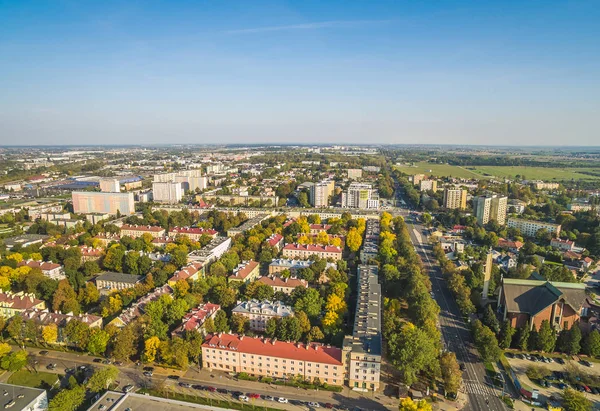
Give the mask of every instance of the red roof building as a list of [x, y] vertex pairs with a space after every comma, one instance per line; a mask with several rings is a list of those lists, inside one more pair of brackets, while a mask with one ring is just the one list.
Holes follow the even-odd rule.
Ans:
[[84, 246], [79, 246], [83, 262], [90, 261], [94, 261], [100, 259], [104, 252], [103, 249]]
[[229, 281], [241, 281], [246, 283], [252, 281], [258, 277], [260, 273], [259, 263], [256, 261], [251, 260], [251, 261], [241, 263], [234, 271], [232, 275], [229, 276]]
[[169, 237], [175, 237], [178, 235], [184, 235], [192, 239], [198, 241], [204, 234], [212, 238], [216, 237], [218, 233], [216, 230], [211, 229], [207, 229], [196, 227], [172, 227], [168, 233]]
[[220, 309], [220, 305], [209, 303], [202, 304], [187, 313], [182, 320], [182, 325], [178, 327], [172, 332], [172, 336], [181, 336], [186, 331], [197, 330], [203, 334], [204, 334], [204, 330], [203, 325], [208, 318], [213, 318]]
[[342, 259], [342, 250], [340, 247], [332, 246], [314, 245], [288, 244], [283, 247], [283, 256], [286, 258], [295, 258], [308, 259], [312, 255], [316, 255], [321, 258], [330, 258], [336, 261]]
[[125, 224], [121, 226], [121, 236], [129, 236], [135, 238], [141, 237], [143, 234], [147, 233], [151, 235], [155, 238], [159, 237], [163, 237], [165, 234], [165, 229], [159, 226], [139, 225], [133, 225]]
[[281, 248], [282, 243], [283, 245], [283, 236], [280, 234], [274, 233], [276, 234], [272, 234], [269, 238], [265, 240], [269, 245], [275, 248], [279, 251]]
[[303, 379], [311, 381], [317, 377], [323, 383], [342, 386], [344, 379], [344, 368], [341, 349], [317, 343], [306, 344], [280, 341], [261, 337], [247, 337], [235, 334], [208, 334], [202, 347], [203, 368], [214, 369], [230, 372], [244, 372], [254, 376], [266, 376], [278, 378], [301, 375]]
[[296, 287], [301, 287], [308, 288], [308, 283], [306, 280], [293, 277], [283, 279], [283, 278], [275, 276], [262, 276], [264, 277], [259, 277], [257, 281], [261, 283], [269, 286], [276, 292], [280, 291], [288, 295], [291, 294]]
[[325, 231], [325, 232], [329, 230], [332, 226], [327, 224], [310, 224], [310, 234], [317, 234], [320, 232]]
[[174, 273], [174, 275], [168, 280], [168, 284], [173, 287], [179, 280], [197, 280], [199, 277], [204, 275], [204, 265], [200, 262], [193, 262], [180, 270]]
[[23, 260], [16, 265], [21, 266], [26, 266], [32, 269], [39, 268], [45, 276], [52, 279], [61, 280], [66, 278], [63, 271], [62, 266], [58, 264], [50, 262], [44, 262], [33, 260]]

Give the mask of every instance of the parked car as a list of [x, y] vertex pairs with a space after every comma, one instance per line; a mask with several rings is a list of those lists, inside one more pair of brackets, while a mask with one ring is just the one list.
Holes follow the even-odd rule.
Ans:
[[231, 394], [233, 395], [231, 396], [238, 397], [240, 396], [243, 395], [243, 392], [238, 391], [234, 391]]
[[565, 364], [564, 360], [560, 357], [556, 357], [558, 358], [555, 358], [555, 362], [559, 364], [563, 365]]
[[593, 394], [600, 394], [600, 389], [599, 389], [595, 387], [590, 387]]
[[226, 389], [222, 388], [217, 388], [217, 390], [216, 390], [218, 393], [227, 394], [230, 392]]
[[245, 402], [249, 402], [249, 398], [245, 395], [240, 395], [239, 394], [238, 399], [241, 401]]
[[275, 401], [275, 398], [271, 396], [267, 396], [266, 395], [265, 400], [271, 401]]
[[325, 406], [325, 408], [329, 409], [333, 409], [334, 408], [333, 404], [329, 403], [326, 403]]
[[46, 368], [50, 370], [54, 370], [57, 366], [57, 364], [53, 363], [51, 363], [47, 365]]
[[248, 393], [247, 396], [253, 399], [260, 399], [261, 397], [261, 395], [256, 393]]
[[39, 352], [40, 355], [45, 356], [49, 354], [49, 351], [45, 350], [43, 350]]
[[192, 388], [198, 390], [204, 390], [204, 387], [201, 385], [192, 385]]
[[152, 377], [153, 375], [154, 374], [150, 371], [146, 371], [142, 374], [147, 377]]
[[101, 363], [102, 361], [102, 359], [100, 358], [96, 358], [92, 361], [95, 363]]
[[123, 387], [123, 391], [126, 393], [127, 393], [133, 390], [134, 388], [134, 386], [132, 385], [125, 385], [127, 386]]
[[104, 359], [102, 362], [102, 364], [106, 364], [107, 365], [111, 364], [111, 361], [108, 359]]
[[317, 402], [310, 402], [309, 401], [308, 406], [315, 408], [320, 408], [320, 404]]
[[123, 364], [123, 362], [119, 361], [115, 361], [113, 364], [116, 366], [122, 366]]
[[170, 375], [166, 378], [173, 380], [179, 380], [180, 378], [179, 376], [175, 375]]
[[287, 399], [283, 397], [279, 397], [278, 400], [279, 403], [286, 404], [289, 402], [288, 399]]
[[461, 363], [459, 367], [461, 371], [465, 371], [466, 369], [466, 367], [464, 363]]
[[215, 387], [209, 386], [207, 387], [207, 391], [211, 392], [215, 392], [217, 391]]
[[185, 388], [191, 388], [191, 384], [183, 382], [180, 382], [178, 385]]
[[582, 360], [581, 363], [586, 366], [589, 367], [593, 367], [593, 363], [590, 363], [592, 362], [586, 360]]
[[586, 385], [584, 384], [583, 386], [584, 390], [588, 393], [592, 393], [591, 389]]

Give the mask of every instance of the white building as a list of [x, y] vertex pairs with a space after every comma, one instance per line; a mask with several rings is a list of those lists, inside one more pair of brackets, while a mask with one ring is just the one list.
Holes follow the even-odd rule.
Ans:
[[475, 215], [479, 224], [483, 225], [487, 224], [490, 220], [495, 220], [500, 225], [504, 225], [506, 222], [507, 207], [508, 199], [506, 196], [500, 196], [493, 194], [495, 195], [479, 196], [473, 198], [473, 207]]
[[346, 192], [342, 193], [342, 207], [347, 208], [372, 209], [379, 209], [379, 197], [377, 192], [373, 190], [371, 184], [367, 184], [352, 182]]
[[100, 186], [100, 190], [103, 192], [111, 192], [116, 193], [120, 192], [120, 183], [118, 179], [110, 178], [102, 178], [99, 182]]
[[[5, 409], [9, 409], [15, 411], [37, 411], [48, 410], [48, 399], [46, 390], [37, 388], [32, 388], [4, 383], [0, 383], [0, 391], [4, 392], [3, 404]], [[56, 378], [56, 382], [58, 382], [58, 375]]]
[[534, 237], [540, 229], [545, 229], [551, 233], [555, 233], [557, 238], [560, 235], [561, 225], [557, 224], [550, 223], [538, 221], [521, 219], [513, 218], [509, 218], [507, 224], [509, 228], [514, 228], [519, 229], [522, 234], [529, 237]]
[[347, 175], [349, 179], [358, 179], [362, 178], [362, 169], [348, 169], [347, 171]]
[[232, 310], [232, 314], [238, 314], [250, 319], [250, 329], [256, 331], [265, 331], [267, 321], [272, 318], [280, 318], [292, 316], [294, 315], [293, 309], [279, 301], [275, 302], [252, 300], [248, 301], [238, 302], [238, 305]]
[[152, 185], [153, 189], [153, 197], [154, 201], [159, 202], [174, 204], [180, 202], [183, 196], [182, 183], [173, 181], [163, 182], [158, 182], [154, 181]]
[[326, 180], [314, 184], [310, 186], [309, 200], [311, 205], [316, 208], [328, 207], [329, 203], [329, 199], [333, 192], [334, 188], [334, 181], [330, 180]]

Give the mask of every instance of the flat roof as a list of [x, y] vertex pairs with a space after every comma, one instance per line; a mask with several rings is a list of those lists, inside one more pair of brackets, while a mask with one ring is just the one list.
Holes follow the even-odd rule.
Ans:
[[98, 399], [92, 406], [88, 408], [88, 411], [97, 411], [101, 404], [105, 405], [105, 411], [122, 411], [129, 408], [133, 411], [145, 411], [150, 410], [173, 411], [199, 410], [214, 411], [228, 411], [233, 409], [197, 404], [175, 400], [152, 396], [133, 393], [123, 393], [111, 391], [107, 391], [103, 396]]
[[3, 383], [0, 383], [0, 394], [9, 393], [6, 395], [1, 397], [0, 406], [6, 408], [6, 406], [12, 399], [15, 403], [9, 408], [17, 410], [22, 410], [26, 409], [41, 395], [46, 395], [46, 391], [42, 389], [21, 386]]

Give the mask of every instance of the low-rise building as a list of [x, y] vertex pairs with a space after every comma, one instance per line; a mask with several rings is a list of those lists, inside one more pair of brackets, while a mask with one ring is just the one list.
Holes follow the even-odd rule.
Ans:
[[344, 367], [342, 361], [342, 349], [317, 343], [306, 344], [280, 341], [273, 339], [254, 337], [247, 337], [235, 334], [208, 334], [202, 347], [202, 354], [203, 368], [211, 370], [218, 370], [237, 373], [243, 372], [253, 376], [267, 376], [277, 378], [291, 378], [300, 375], [303, 380], [312, 381], [317, 378], [322, 383], [341, 386], [344, 381]]
[[104, 272], [97, 276], [94, 280], [98, 289], [102, 291], [108, 291], [121, 290], [135, 287], [135, 285], [142, 282], [145, 277], [138, 275], [128, 274], [112, 272]]
[[232, 313], [242, 315], [250, 320], [250, 329], [256, 331], [264, 331], [268, 320], [272, 318], [281, 318], [295, 315], [293, 309], [279, 301], [273, 302], [265, 301], [251, 300], [249, 301], [238, 302], [237, 306], [233, 308]]
[[332, 225], [328, 224], [310, 224], [310, 233], [308, 234], [314, 234], [312, 235], [318, 234], [321, 232], [327, 232], [330, 228], [331, 230]]
[[37, 309], [44, 310], [46, 307], [45, 302], [36, 298], [34, 294], [28, 294], [23, 292], [15, 293], [8, 291], [0, 293], [0, 314], [6, 319], [12, 318], [15, 315], [21, 313], [26, 310], [33, 309]]
[[263, 276], [259, 277], [257, 281], [263, 284], [270, 286], [274, 292], [282, 292], [287, 295], [290, 295], [296, 287], [308, 288], [308, 282], [303, 279], [299, 279], [295, 277], [285, 278], [274, 276]]
[[141, 225], [136, 225], [122, 224], [120, 231], [121, 236], [127, 236], [135, 238], [141, 237], [144, 234], [148, 233], [154, 238], [164, 237], [165, 233], [165, 229], [159, 226]]
[[247, 231], [255, 227], [260, 224], [265, 220], [269, 218], [269, 214], [258, 214], [258, 215], [247, 220], [239, 226], [234, 228], [229, 229], [227, 232], [227, 237], [233, 237], [239, 234], [242, 234]]
[[96, 248], [85, 246], [80, 246], [79, 249], [80, 249], [82, 262], [91, 261], [96, 261], [100, 259], [104, 254], [104, 250], [101, 248]]
[[130, 306], [123, 311], [119, 316], [112, 320], [109, 324], [120, 328], [124, 327], [130, 323], [135, 319], [143, 315], [145, 311], [144, 311], [147, 304], [153, 301], [157, 301], [161, 296], [165, 295], [172, 296], [173, 290], [167, 283], [164, 286], [155, 288], [152, 292], [140, 298]]
[[172, 227], [168, 233], [169, 237], [175, 237], [179, 235], [186, 236], [192, 240], [197, 241], [203, 236], [207, 236], [213, 238], [217, 236], [218, 232], [215, 230], [196, 227]]
[[[10, 384], [4, 383], [0, 383], [0, 391], [4, 393], [3, 403], [5, 409], [10, 409], [14, 411], [37, 411], [48, 410], [48, 405], [49, 405], [47, 393], [45, 389], [34, 388]], [[56, 382], [60, 381], [59, 380], [57, 375]]]
[[195, 281], [204, 276], [205, 274], [204, 265], [199, 262], [192, 262], [180, 270], [175, 272], [173, 276], [168, 280], [168, 284], [173, 287], [178, 281], [182, 280], [189, 281], [187, 280]]
[[342, 251], [341, 247], [309, 244], [286, 244], [283, 249], [283, 256], [286, 258], [296, 258], [307, 259], [314, 255], [325, 259], [330, 258], [336, 261], [341, 260], [342, 256]]
[[[102, 328], [102, 317], [88, 314], [74, 315], [72, 313], [66, 314], [51, 312], [47, 309], [30, 308], [18, 314], [25, 320], [32, 320], [39, 325], [44, 325], [55, 324], [58, 326], [59, 330], [65, 327], [70, 321], [75, 320], [85, 323], [91, 328]], [[58, 341], [61, 341], [60, 334]]]
[[565, 240], [558, 238], [553, 238], [551, 241], [550, 245], [554, 248], [556, 248], [562, 251], [573, 251], [575, 247], [575, 242], [570, 240]]
[[283, 236], [280, 234], [275, 233], [265, 240], [267, 244], [268, 244], [272, 247], [273, 247], [278, 251], [280, 251], [281, 247], [283, 244]]
[[218, 236], [212, 239], [206, 246], [199, 250], [192, 251], [188, 256], [188, 261], [193, 262], [195, 261], [204, 263], [206, 265], [213, 261], [215, 261], [223, 255], [231, 246], [231, 238]]
[[38, 244], [42, 244], [43, 241], [50, 237], [46, 235], [34, 234], [24, 234], [17, 236], [3, 239], [5, 245], [8, 249], [12, 249], [16, 246], [27, 247], [31, 245]]
[[182, 337], [185, 332], [196, 330], [203, 335], [206, 335], [204, 328], [205, 321], [209, 318], [214, 319], [215, 315], [220, 309], [220, 305], [209, 303], [201, 304], [187, 313], [182, 320], [182, 324], [172, 332], [172, 336], [177, 336]]
[[229, 281], [240, 281], [246, 283], [252, 282], [259, 277], [260, 273], [260, 264], [256, 261], [251, 260], [249, 261], [243, 262], [234, 269], [233, 274], [228, 277]]
[[507, 226], [510, 228], [514, 228], [519, 230], [525, 236], [530, 237], [534, 237], [539, 230], [544, 229], [553, 234], [557, 237], [560, 235], [561, 225], [557, 224], [539, 221], [514, 218], [510, 217], [508, 220]]
[[45, 262], [33, 260], [24, 260], [20, 262], [19, 261], [18, 266], [26, 266], [33, 269], [38, 267], [46, 277], [56, 280], [61, 280], [66, 278], [63, 268], [60, 264], [49, 262]]
[[296, 275], [298, 271], [303, 268], [309, 268], [313, 262], [309, 260], [280, 259], [273, 259], [269, 266], [269, 275], [273, 275], [281, 272], [285, 270], [289, 270], [292, 275]]

